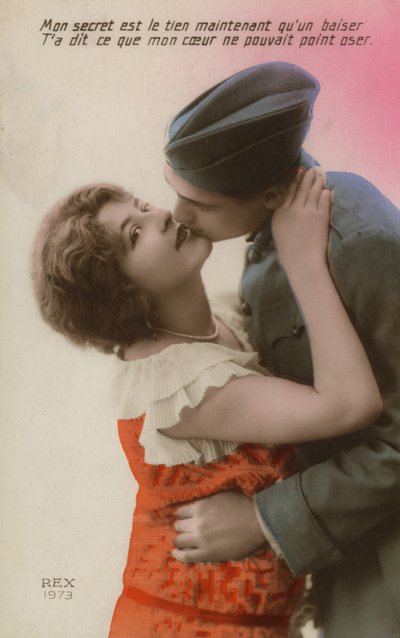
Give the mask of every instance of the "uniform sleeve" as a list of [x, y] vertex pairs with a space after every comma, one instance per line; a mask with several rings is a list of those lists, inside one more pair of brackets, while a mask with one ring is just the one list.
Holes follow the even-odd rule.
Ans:
[[400, 507], [400, 236], [374, 230], [355, 233], [344, 240], [331, 262], [332, 273], [351, 317], [362, 339], [379, 383], [384, 402], [384, 412], [374, 426], [357, 433], [355, 438], [333, 440], [331, 448], [339, 450], [325, 461], [275, 485], [257, 495], [257, 504], [263, 519], [277, 540], [285, 558], [294, 573], [298, 575], [317, 570], [341, 561], [353, 542], [361, 543], [382, 523], [399, 511]]

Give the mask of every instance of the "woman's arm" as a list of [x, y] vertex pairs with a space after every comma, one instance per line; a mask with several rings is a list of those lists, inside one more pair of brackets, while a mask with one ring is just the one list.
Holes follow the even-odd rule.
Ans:
[[330, 191], [324, 188], [323, 176], [311, 168], [303, 178], [302, 173], [291, 185], [284, 203], [273, 213], [272, 228], [279, 258], [301, 307], [310, 339], [314, 373], [314, 383], [312, 387], [277, 378], [253, 376], [232, 380], [222, 388], [209, 390], [201, 404], [195, 409], [184, 408], [180, 423], [162, 431], [167, 435], [178, 438], [211, 438], [225, 440], [280, 444], [336, 436], [367, 425], [374, 421], [382, 408], [381, 397], [367, 357], [356, 332], [349, 319], [330, 275], [326, 259], [329, 229]]

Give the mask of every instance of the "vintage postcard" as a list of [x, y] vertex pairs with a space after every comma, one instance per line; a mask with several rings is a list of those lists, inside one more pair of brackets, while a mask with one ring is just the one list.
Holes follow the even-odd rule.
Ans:
[[[43, 323], [32, 290], [30, 273], [33, 241], [41, 218], [57, 200], [84, 183], [105, 182], [116, 184], [161, 207], [171, 208], [175, 194], [163, 178], [166, 129], [174, 114], [203, 91], [237, 71], [264, 62], [278, 60], [298, 64], [318, 78], [321, 88], [305, 148], [325, 169], [358, 173], [373, 183], [391, 200], [399, 206], [400, 120], [398, 116], [400, 64], [399, 33], [400, 3], [396, 0], [335, 0], [319, 2], [315, 0], [208, 0], [190, 2], [182, 0], [96, 0], [60, 2], [18, 0], [1, 4], [3, 85], [1, 109], [2, 174], [1, 179], [1, 406], [2, 488], [4, 512], [1, 539], [3, 557], [1, 635], [7, 638], [106, 638], [122, 582], [137, 488], [119, 443], [113, 397], [114, 356], [73, 346]], [[204, 274], [211, 297], [227, 291], [238, 294], [246, 241], [242, 238], [216, 245]]]

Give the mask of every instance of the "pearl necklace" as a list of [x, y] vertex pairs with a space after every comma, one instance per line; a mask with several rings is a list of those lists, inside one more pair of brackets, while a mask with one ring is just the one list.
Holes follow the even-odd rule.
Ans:
[[[159, 327], [155, 327], [155, 331], [163, 332], [177, 337], [189, 339], [189, 340], [202, 341], [206, 342], [215, 340], [219, 334], [219, 327], [213, 316], [212, 320], [214, 325], [214, 332], [210, 335], [206, 336], [202, 335], [192, 335], [178, 332], [163, 328]], [[157, 334], [154, 334], [157, 341], [159, 338]]]

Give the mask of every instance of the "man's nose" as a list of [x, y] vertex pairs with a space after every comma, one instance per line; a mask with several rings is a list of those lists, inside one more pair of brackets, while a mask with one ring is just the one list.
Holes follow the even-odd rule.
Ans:
[[175, 204], [172, 210], [172, 215], [173, 219], [180, 223], [184, 223], [184, 224], [189, 226], [194, 220], [194, 213], [190, 210], [190, 206], [189, 206], [183, 201], [178, 199]]

